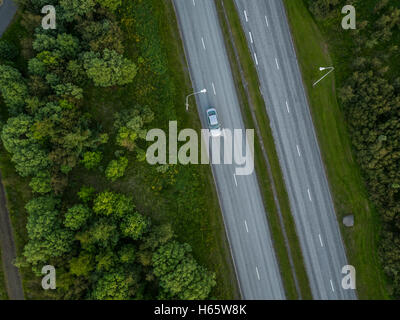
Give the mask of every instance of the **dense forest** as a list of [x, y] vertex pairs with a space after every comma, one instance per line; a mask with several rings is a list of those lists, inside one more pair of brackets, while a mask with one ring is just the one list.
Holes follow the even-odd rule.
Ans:
[[[319, 25], [324, 29], [331, 50], [342, 65], [336, 66], [339, 70], [338, 88], [341, 105], [346, 118], [356, 156], [364, 174], [370, 197], [378, 209], [382, 223], [380, 239], [380, 254], [386, 274], [391, 283], [393, 297], [400, 298], [400, 141], [400, 55], [399, 47], [400, 32], [400, 6], [398, 1], [388, 0], [369, 1], [307, 0], [310, 9]], [[357, 14], [357, 29], [345, 31], [341, 29], [341, 8], [348, 4], [354, 4]]]
[[[216, 276], [196, 261], [188, 244], [179, 242], [170, 223], [154, 223], [150, 217], [137, 209], [131, 196], [110, 190], [99, 191], [88, 182], [77, 190], [71, 187], [70, 174], [78, 168], [103, 175], [110, 185], [124, 176], [128, 166], [132, 161], [143, 162], [145, 158], [145, 135], [155, 116], [151, 106], [133, 103], [114, 114], [110, 114], [111, 131], [104, 128], [89, 111], [86, 97], [92, 88], [114, 89], [135, 83], [139, 68], [145, 69], [146, 73], [163, 77], [166, 71], [165, 57], [156, 38], [140, 37], [144, 34], [154, 32], [149, 22], [150, 2], [136, 0], [124, 5], [121, 0], [18, 0], [22, 16], [22, 24], [28, 36], [21, 40], [21, 55], [27, 68], [19, 68], [15, 45], [5, 40], [0, 40], [0, 94], [7, 108], [8, 118], [1, 126], [1, 139], [5, 148], [11, 155], [16, 170], [20, 176], [28, 179], [34, 197], [26, 204], [28, 241], [16, 264], [22, 268], [30, 267], [39, 277], [44, 264], [57, 266], [57, 284], [56, 299], [206, 299], [216, 284]], [[136, 35], [132, 37], [140, 48], [141, 55], [134, 62], [124, 56], [124, 34], [121, 21], [115, 13], [121, 5], [134, 14], [135, 20], [124, 19], [124, 25], [135, 24]], [[57, 29], [43, 30], [41, 8], [46, 5], [54, 5], [57, 13]], [[170, 99], [169, 84], [164, 86], [156, 96], [152, 87], [157, 85], [148, 81], [148, 86], [139, 89], [152, 92], [156, 99], [163, 95]], [[174, 181], [175, 170], [164, 166], [156, 169], [159, 176], [167, 176], [170, 181]], [[104, 156], [111, 149], [116, 149], [111, 160]], [[167, 111], [171, 104], [164, 101], [164, 107]]]

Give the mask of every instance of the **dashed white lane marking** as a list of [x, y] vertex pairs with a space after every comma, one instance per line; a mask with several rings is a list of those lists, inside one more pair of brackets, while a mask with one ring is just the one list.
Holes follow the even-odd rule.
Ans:
[[254, 56], [255, 60], [257, 66], [258, 64], [258, 60], [257, 55], [258, 54], [254, 53]]
[[253, 45], [253, 39], [252, 34], [253, 33], [249, 32], [250, 40]]
[[312, 199], [310, 189], [308, 189], [308, 195], [311, 202], [312, 202]]
[[206, 50], [204, 39], [203, 36], [201, 39], [204, 50]]
[[249, 233], [248, 224], [247, 226], [247, 222], [245, 219], [245, 226], [247, 233]]
[[334, 281], [330, 280], [331, 287], [333, 292], [335, 292], [334, 285], [333, 286], [333, 282]]
[[321, 246], [321, 247], [325, 247], [324, 246], [322, 239], [321, 234], [319, 234], [319, 238]]
[[196, 6], [195, 0], [193, 0], [193, 5]]
[[258, 279], [259, 280], [260, 280], [260, 276], [259, 272], [258, 267], [256, 267], [256, 271]]
[[281, 69], [279, 67], [278, 60], [279, 59], [275, 58], [276, 65], [278, 70]]
[[301, 157], [301, 153], [299, 145], [295, 146], [297, 147], [297, 151], [300, 158]]
[[236, 175], [237, 174], [233, 174], [234, 180], [236, 187], [238, 186]]
[[246, 10], [244, 10], [244, 14], [245, 16], [246, 22], [248, 22], [248, 18]]
[[286, 101], [286, 105], [288, 113], [290, 113], [290, 109], [289, 106], [288, 101]]
[[213, 89], [214, 95], [216, 95], [216, 91], [214, 83], [212, 83], [212, 87]]
[[269, 27], [269, 23], [268, 18], [269, 17], [265, 16], [265, 20], [267, 25], [267, 27]]

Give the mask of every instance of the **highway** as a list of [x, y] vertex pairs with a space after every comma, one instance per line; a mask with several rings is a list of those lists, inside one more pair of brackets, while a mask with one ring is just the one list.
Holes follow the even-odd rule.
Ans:
[[[274, 251], [260, 191], [255, 173], [248, 176], [235, 176], [235, 165], [213, 165], [212, 169], [221, 207], [242, 296], [246, 300], [280, 300], [285, 299], [285, 295], [279, 269]], [[220, 121], [225, 129], [245, 129], [236, 92], [222, 33], [219, 23], [214, 0], [173, 0], [183, 40], [193, 86], [196, 92], [206, 88], [209, 92], [196, 96], [199, 114], [204, 128], [206, 128], [206, 111], [209, 106], [213, 106], [218, 110]]]
[[[18, 268], [15, 267], [13, 263], [16, 258], [16, 249], [13, 232], [9, 211], [7, 210], [6, 196], [2, 181], [1, 172], [0, 175], [0, 242], [3, 265], [1, 267], [3, 267], [7, 293], [10, 300], [24, 300], [24, 294], [21, 277]], [[5, 0], [2, 6], [0, 6], [0, 37], [1, 37], [11, 22], [17, 10], [17, 7], [13, 1], [9, 0]]]
[[0, 36], [2, 35], [7, 28], [9, 24], [13, 18], [17, 10], [17, 7], [15, 3], [11, 0], [4, 0], [3, 4], [0, 8]]
[[340, 300], [357, 299], [355, 291], [342, 289], [342, 268], [348, 264], [344, 247], [321, 155], [292, 40], [284, 6], [281, 0], [234, 0], [238, 9], [241, 21], [259, 76], [261, 88], [265, 101], [290, 201], [314, 299], [329, 300]]

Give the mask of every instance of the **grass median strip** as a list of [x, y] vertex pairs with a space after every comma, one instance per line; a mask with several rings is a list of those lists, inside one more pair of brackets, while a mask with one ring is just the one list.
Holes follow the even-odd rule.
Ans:
[[258, 179], [267, 213], [270, 227], [286, 293], [287, 299], [312, 299], [312, 296], [299, 243], [281, 170], [265, 105], [260, 89], [256, 70], [247, 43], [234, 2], [230, 0], [220, 0], [216, 3], [235, 81], [246, 127], [255, 129], [257, 137], [255, 141], [255, 163]]
[[[353, 156], [350, 139], [347, 131], [345, 119], [340, 109], [336, 95], [335, 80], [332, 80], [333, 74], [313, 88], [312, 83], [321, 76], [318, 68], [334, 65], [338, 67], [344, 61], [339, 61], [329, 55], [328, 46], [316, 24], [312, 18], [303, 1], [297, 0], [284, 0], [290, 23], [305, 86], [307, 90], [311, 111], [332, 193], [339, 222], [348, 214], [356, 214], [356, 226], [352, 229], [346, 229], [342, 226], [342, 233], [347, 249], [347, 254], [351, 264], [355, 266], [357, 271], [357, 291], [360, 299], [387, 299], [388, 295], [385, 285], [385, 279], [378, 257], [377, 239], [379, 222], [377, 214], [373, 206], [368, 200], [364, 182], [361, 175], [360, 170]], [[342, 69], [336, 68], [336, 74]]]

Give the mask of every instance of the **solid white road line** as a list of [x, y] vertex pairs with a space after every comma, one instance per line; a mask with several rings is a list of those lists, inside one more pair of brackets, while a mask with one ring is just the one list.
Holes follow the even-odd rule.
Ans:
[[204, 50], [206, 50], [205, 43], [203, 37], [201, 39]]
[[[288, 101], [286, 101], [286, 105], [288, 113], [290, 113], [290, 109], [289, 106]], [[278, 66], [278, 68], [279, 68], [279, 67]]]
[[308, 189], [308, 195], [311, 202], [312, 202], [312, 199], [310, 189]]
[[258, 54], [254, 53], [254, 56], [255, 60], [257, 66], [258, 64], [258, 62], [257, 55]]
[[248, 18], [246, 10], [244, 10], [244, 14], [245, 16], [246, 22], [248, 22]]
[[252, 34], [253, 33], [249, 32], [250, 40], [253, 45], [253, 39]]
[[319, 238], [321, 246], [321, 247], [325, 247], [324, 246], [322, 239], [321, 234], [319, 234]]
[[269, 26], [269, 24], [267, 16], [265, 16], [265, 20], [266, 22], [268, 28]]
[[278, 70], [281, 69], [279, 67], [278, 60], [279, 59], [275, 58], [276, 65]]
[[334, 281], [330, 280], [331, 287], [333, 292], [335, 292], [334, 285], [333, 286], [333, 282]]
[[297, 150], [299, 157], [301, 157], [301, 153], [299, 145], [297, 145]]
[[256, 271], [258, 279], [259, 280], [260, 280], [260, 276], [259, 272], [258, 267], [256, 267]]
[[214, 95], [216, 95], [216, 91], [214, 83], [212, 83], [212, 87], [213, 89]]
[[248, 224], [247, 226], [247, 222], [245, 219], [245, 225], [247, 233], [249, 233]]
[[234, 179], [236, 187], [238, 186], [236, 175], [237, 174], [233, 174]]

